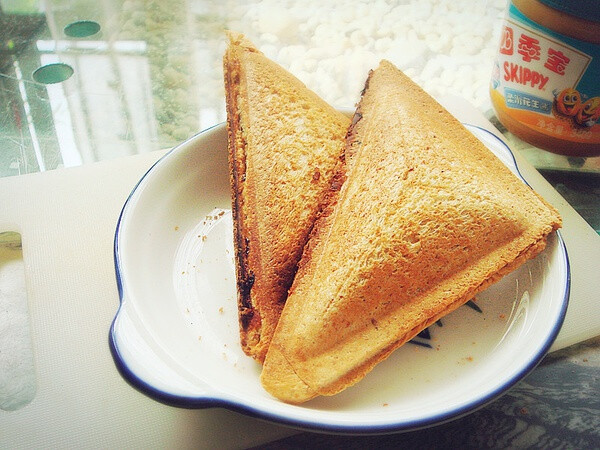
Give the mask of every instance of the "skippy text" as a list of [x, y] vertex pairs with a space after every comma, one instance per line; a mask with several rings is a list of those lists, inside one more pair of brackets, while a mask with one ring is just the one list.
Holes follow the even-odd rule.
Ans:
[[523, 85], [528, 85], [539, 90], [543, 90], [550, 77], [548, 77], [539, 72], [509, 61], [505, 61], [503, 65], [504, 73], [504, 80]]

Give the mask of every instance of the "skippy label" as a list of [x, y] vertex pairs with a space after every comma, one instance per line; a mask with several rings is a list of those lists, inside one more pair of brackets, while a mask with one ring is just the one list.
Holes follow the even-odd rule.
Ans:
[[553, 137], [578, 142], [600, 143], [600, 46], [555, 33], [541, 26], [524, 16], [511, 4], [502, 29], [502, 37], [492, 77], [491, 93], [495, 106], [518, 121], [537, 131]]

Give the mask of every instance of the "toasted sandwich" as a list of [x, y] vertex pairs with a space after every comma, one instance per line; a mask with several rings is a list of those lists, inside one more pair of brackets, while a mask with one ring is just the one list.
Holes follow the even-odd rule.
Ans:
[[336, 176], [342, 187], [329, 190], [328, 204], [313, 229], [264, 363], [261, 379], [264, 388], [274, 396], [288, 403], [301, 403], [319, 395], [332, 395], [357, 382], [396, 349], [443, 316], [452, 311], [544, 249], [548, 235], [562, 225], [557, 211], [520, 180], [454, 117], [388, 61], [382, 61], [379, 67], [370, 73], [349, 132], [345, 160]]
[[226, 94], [228, 141], [232, 205], [234, 224], [234, 242], [241, 344], [244, 352], [259, 361], [263, 361], [297, 268], [302, 252], [331, 182], [335, 167], [342, 152], [350, 119], [330, 106], [285, 69], [269, 59], [241, 34], [229, 33], [229, 44], [224, 57], [224, 74]]

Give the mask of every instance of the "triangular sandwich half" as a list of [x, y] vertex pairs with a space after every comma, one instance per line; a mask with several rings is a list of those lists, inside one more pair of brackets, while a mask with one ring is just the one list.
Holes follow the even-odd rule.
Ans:
[[545, 248], [547, 236], [562, 225], [558, 212], [515, 176], [483, 145], [448, 112], [389, 62], [383, 60], [379, 67], [370, 74], [349, 133], [345, 167], [338, 176], [345, 180], [339, 192], [332, 190], [329, 204], [313, 230], [264, 364], [261, 380], [266, 390], [283, 401], [299, 404], [318, 395], [332, 395], [355, 383], [394, 350], [446, 314], [455, 309]]
[[326, 103], [290, 73], [258, 51], [242, 34], [229, 33], [229, 44], [224, 57], [224, 74], [226, 94], [230, 174], [234, 223], [234, 237], [241, 341], [244, 352], [261, 362], [264, 358], [304, 247], [317, 215], [324, 195], [329, 187], [335, 166], [343, 150], [346, 132], [351, 120]]

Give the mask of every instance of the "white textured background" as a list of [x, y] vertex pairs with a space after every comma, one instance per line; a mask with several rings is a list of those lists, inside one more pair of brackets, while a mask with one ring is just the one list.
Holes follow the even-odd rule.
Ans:
[[376, 67], [382, 58], [390, 60], [433, 96], [438, 97], [448, 94], [460, 95], [485, 112], [490, 106], [488, 88], [494, 58], [499, 41], [500, 28], [507, 2], [503, 0], [485, 1], [459, 0], [365, 1], [309, 0], [302, 2], [263, 0], [239, 5], [227, 24], [230, 29], [243, 32], [269, 57], [287, 68], [327, 101], [336, 106], [350, 106], [355, 105], [369, 70]]

